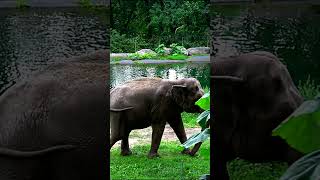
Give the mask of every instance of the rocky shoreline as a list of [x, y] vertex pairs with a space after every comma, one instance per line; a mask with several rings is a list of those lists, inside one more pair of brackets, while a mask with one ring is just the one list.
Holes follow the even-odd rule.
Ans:
[[[185, 60], [163, 60], [155, 59], [149, 58], [151, 59], [131, 60], [129, 57], [130, 55], [135, 53], [112, 53], [110, 54], [111, 60], [111, 64], [120, 64], [124, 65], [133, 64], [164, 64], [185, 63], [210, 63], [210, 48], [208, 47], [196, 47], [192, 48], [186, 49], [184, 55], [190, 56]], [[150, 49], [142, 49], [136, 52], [137, 53], [143, 55], [143, 54], [148, 53], [152, 53], [150, 54], [156, 53]], [[170, 55], [170, 48], [165, 49], [167, 50], [166, 55]], [[120, 60], [114, 61], [116, 60], [112, 60], [116, 58], [117, 59], [122, 59]]]

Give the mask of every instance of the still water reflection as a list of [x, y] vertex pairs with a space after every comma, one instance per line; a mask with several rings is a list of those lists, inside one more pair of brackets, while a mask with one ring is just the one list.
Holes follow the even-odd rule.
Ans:
[[209, 87], [210, 76], [210, 71], [209, 64], [168, 64], [166, 65], [111, 65], [110, 88], [112, 88], [125, 82], [126, 81], [142, 77], [160, 77], [166, 79], [179, 79], [184, 78], [193, 77], [199, 80], [203, 88], [205, 87]]
[[62, 58], [89, 53], [96, 50], [109, 48], [109, 38], [107, 25], [108, 23], [108, 14], [104, 13], [100, 14], [72, 8], [60, 8], [48, 9], [43, 8], [39, 9], [30, 9], [22, 11], [11, 9], [1, 9], [0, 14], [0, 94], [7, 88], [14, 84], [17, 79], [27, 77], [31, 73], [42, 69], [49, 63], [55, 62]]
[[289, 5], [287, 4], [283, 6], [279, 5], [270, 5], [262, 6], [256, 5], [252, 6], [246, 5], [216, 5], [211, 10], [212, 19], [211, 23], [214, 39], [215, 57], [234, 55], [241, 53], [249, 52], [257, 50], [263, 50], [271, 52], [277, 55], [287, 66], [296, 84], [300, 80], [305, 81], [309, 75], [320, 85], [320, 5]]

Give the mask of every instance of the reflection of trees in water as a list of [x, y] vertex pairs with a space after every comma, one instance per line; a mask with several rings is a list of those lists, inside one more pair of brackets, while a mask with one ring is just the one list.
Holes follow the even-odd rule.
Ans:
[[65, 9], [56, 9], [44, 10], [38, 9], [25, 11], [1, 10], [0, 17], [0, 93], [4, 86], [9, 86], [13, 81], [19, 77], [25, 78], [33, 72], [41, 70], [46, 66], [48, 62], [53, 62], [58, 61], [62, 58], [76, 55], [80, 55], [101, 49], [105, 49], [109, 47], [108, 43], [109, 39], [105, 22], [101, 22], [99, 16], [84, 12], [78, 12], [74, 9], [67, 8]]
[[182, 65], [111, 65], [110, 84], [110, 89], [125, 82], [129, 80], [135, 79], [141, 77], [160, 77], [166, 79], [177, 79], [191, 77], [198, 79], [203, 87], [209, 87], [209, 82], [210, 68], [209, 64], [201, 64], [189, 65], [186, 64]]
[[12, 86], [15, 82], [14, 82], [20, 75], [15, 58], [16, 60], [15, 47], [15, 43], [12, 39], [12, 37], [10, 34], [10, 20], [7, 16], [4, 16], [0, 17], [0, 70], [0, 95], [7, 89]]
[[[226, 56], [258, 50], [263, 50], [273, 52], [285, 63], [296, 82], [299, 80], [306, 80], [308, 75], [308, 74], [320, 84], [320, 73], [319, 69], [320, 63], [320, 24], [319, 26], [320, 17], [315, 14], [308, 13], [309, 16], [300, 16], [304, 12], [298, 11], [287, 12], [287, 15], [284, 17], [276, 15], [270, 16], [257, 16], [254, 11], [244, 8], [241, 13], [235, 16], [225, 16], [220, 14], [215, 17], [214, 22], [216, 25], [213, 30], [217, 37], [217, 41], [215, 44], [217, 51], [216, 56]], [[289, 17], [290, 13], [300, 13], [298, 14], [293, 14]]]

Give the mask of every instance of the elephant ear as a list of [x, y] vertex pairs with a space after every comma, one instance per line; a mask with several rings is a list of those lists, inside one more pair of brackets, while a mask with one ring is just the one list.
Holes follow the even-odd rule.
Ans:
[[180, 105], [181, 104], [183, 104], [184, 100], [184, 96], [186, 89], [187, 91], [187, 86], [181, 85], [173, 85], [171, 91], [172, 99], [173, 97], [174, 101]]

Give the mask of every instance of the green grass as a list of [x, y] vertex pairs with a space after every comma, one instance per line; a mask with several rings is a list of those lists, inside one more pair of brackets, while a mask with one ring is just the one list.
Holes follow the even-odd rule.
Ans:
[[185, 128], [189, 128], [200, 127], [196, 121], [197, 121], [197, 117], [198, 117], [200, 113], [189, 113], [183, 112], [181, 115], [184, 125]]
[[228, 169], [230, 177], [231, 180], [278, 180], [288, 167], [286, 163], [282, 162], [278, 162], [258, 163], [251, 163], [247, 161], [241, 159], [237, 159], [228, 163]]
[[188, 56], [179, 54], [177, 55], [170, 55], [166, 57], [164, 55], [163, 59], [176, 60], [184, 60], [188, 59]]
[[174, 142], [166, 142], [162, 141], [158, 153], [159, 151], [160, 158], [148, 159], [147, 155], [150, 149], [150, 144], [142, 145], [137, 145], [131, 149], [133, 153], [131, 156], [121, 156], [118, 148], [111, 149], [111, 153], [110, 168], [112, 180], [130, 180], [134, 179], [138, 180], [142, 180], [146, 179], [151, 180], [153, 179], [158, 180], [170, 180], [179, 179], [190, 180], [199, 179], [200, 176], [204, 174], [208, 174], [210, 170], [210, 148], [209, 141], [206, 141], [201, 147], [196, 157], [191, 157], [180, 153], [182, 149], [180, 143]]

